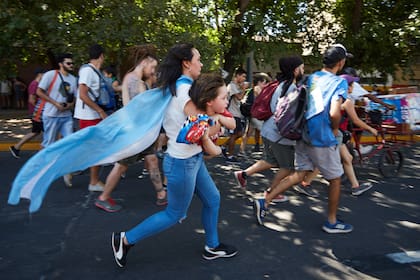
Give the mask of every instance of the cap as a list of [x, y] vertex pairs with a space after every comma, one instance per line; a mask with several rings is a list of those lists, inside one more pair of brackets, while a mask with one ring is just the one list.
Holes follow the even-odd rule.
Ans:
[[355, 77], [350, 75], [344, 74], [345, 75], [340, 75], [340, 77], [344, 78], [350, 86], [351, 83], [359, 81], [359, 77]]
[[323, 56], [323, 64], [326, 65], [332, 64], [336, 63], [345, 58], [352, 58], [353, 56], [351, 53], [347, 52], [346, 48], [341, 44], [336, 44], [327, 49]]

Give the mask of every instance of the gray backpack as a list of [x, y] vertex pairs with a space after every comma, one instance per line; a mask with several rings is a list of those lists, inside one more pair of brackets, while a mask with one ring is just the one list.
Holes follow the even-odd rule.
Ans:
[[283, 94], [279, 97], [274, 115], [274, 119], [280, 134], [283, 137], [292, 140], [300, 140], [302, 137], [302, 132], [305, 121], [305, 115], [307, 104], [308, 96], [306, 88], [303, 86], [299, 86], [293, 91], [287, 94]]

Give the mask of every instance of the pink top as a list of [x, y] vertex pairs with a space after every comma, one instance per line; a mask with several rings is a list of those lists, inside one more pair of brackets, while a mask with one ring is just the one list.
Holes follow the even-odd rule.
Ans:
[[[30, 84], [28, 88], [28, 110], [30, 115], [32, 115], [34, 110], [35, 106], [33, 105], [29, 102], [31, 95], [35, 95], [36, 98], [34, 99], [36, 100], [38, 99], [36, 93], [38, 86], [39, 82], [35, 80], [33, 80]], [[36, 105], [36, 102], [35, 103]]]

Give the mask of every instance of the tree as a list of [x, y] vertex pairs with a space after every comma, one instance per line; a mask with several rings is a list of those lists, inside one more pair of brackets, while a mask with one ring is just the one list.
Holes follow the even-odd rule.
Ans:
[[65, 51], [73, 52], [77, 64], [87, 61], [87, 46], [97, 42], [106, 47], [108, 63], [130, 67], [131, 62], [126, 59], [127, 48], [133, 45], [145, 43], [153, 43], [158, 47], [159, 55], [163, 56], [170, 46], [178, 42], [191, 41], [202, 53], [205, 71], [214, 70], [222, 67], [232, 73], [235, 67], [243, 64], [248, 54], [253, 52], [256, 63], [276, 65], [277, 61], [272, 60], [275, 55], [293, 53], [306, 55], [305, 62], [320, 63], [321, 54], [327, 46], [336, 41], [344, 43], [356, 56], [349, 63], [365, 72], [370, 72], [375, 69], [385, 73], [393, 74], [396, 65], [409, 66], [419, 55], [418, 41], [420, 36], [419, 4], [415, 1], [405, 0], [321, 0], [302, 1], [294, 0], [238, 0], [234, 1], [220, 0], [100, 0], [88, 1], [76, 0], [64, 2], [49, 0], [40, 1], [32, 0], [0, 1], [0, 20], [3, 30], [0, 40], [0, 77], [15, 70], [18, 62], [35, 62], [44, 63], [49, 60], [52, 66], [54, 54]]
[[413, 64], [419, 62], [420, 54], [420, 50], [418, 46], [420, 35], [420, 22], [419, 15], [420, 5], [418, 1], [403, 0], [397, 1], [390, 0], [348, 1], [342, 0], [337, 2], [335, 13], [341, 20], [343, 27], [343, 32], [339, 35], [338, 39], [343, 41], [347, 47], [351, 50], [355, 57], [350, 61], [356, 68], [360, 69], [365, 73], [371, 73], [377, 71], [383, 74], [394, 74], [397, 66], [407, 69]]

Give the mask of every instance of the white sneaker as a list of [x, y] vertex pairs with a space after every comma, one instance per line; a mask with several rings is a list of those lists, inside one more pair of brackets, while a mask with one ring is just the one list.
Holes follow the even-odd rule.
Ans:
[[368, 153], [372, 151], [373, 147], [372, 145], [368, 145], [362, 146], [364, 145], [359, 145], [359, 148], [362, 155], [363, 153], [363, 155]]
[[89, 191], [98, 192], [103, 192], [104, 188], [104, 186], [105, 186], [103, 182], [99, 181], [98, 181], [96, 185], [92, 185], [90, 183], [88, 189]]
[[72, 187], [72, 174], [67, 174], [63, 176], [63, 178], [64, 182], [67, 187]]

